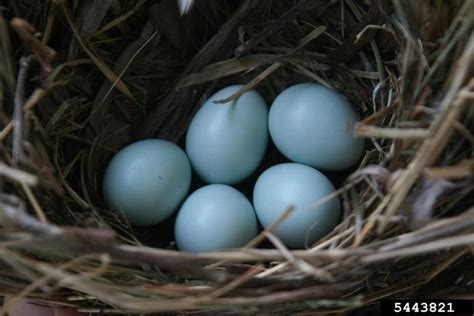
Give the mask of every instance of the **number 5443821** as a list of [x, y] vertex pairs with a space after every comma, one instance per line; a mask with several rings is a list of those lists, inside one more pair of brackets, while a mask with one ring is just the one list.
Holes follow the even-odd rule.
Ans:
[[452, 303], [436, 302], [394, 302], [394, 312], [397, 313], [454, 313], [453, 305]]

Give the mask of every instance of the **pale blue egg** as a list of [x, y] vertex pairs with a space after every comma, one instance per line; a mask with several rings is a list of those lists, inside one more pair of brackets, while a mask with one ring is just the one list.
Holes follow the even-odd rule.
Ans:
[[165, 140], [149, 139], [133, 143], [120, 150], [113, 158], [106, 169], [103, 181], [103, 191], [104, 199], [108, 207], [118, 212], [123, 212], [132, 225], [143, 226], [156, 224], [166, 219], [177, 209], [188, 192], [191, 181], [191, 167], [184, 151], [175, 144]]
[[264, 100], [258, 92], [252, 90], [245, 93], [236, 100], [223, 104], [213, 102], [229, 97], [240, 89], [243, 85], [234, 85], [223, 89], [214, 94], [206, 101], [195, 115], [189, 127], [186, 138], [186, 152], [195, 171], [203, 180], [209, 183], [232, 184], [238, 183], [248, 177], [258, 166], [262, 160], [268, 143], [268, 110]]
[[286, 220], [277, 227], [273, 232], [278, 237], [289, 247], [302, 248], [315, 242], [329, 233], [339, 221], [340, 213], [339, 199], [335, 198], [319, 206], [315, 207], [314, 203], [334, 192], [334, 187], [327, 177], [312, 167], [295, 163], [285, 163], [271, 167], [262, 173], [255, 184], [253, 196], [253, 202], [258, 219], [266, 229], [280, 217], [291, 205], [295, 208]]
[[330, 170], [342, 170], [356, 163], [360, 158], [364, 150], [364, 139], [353, 137], [351, 128], [359, 119], [351, 104], [340, 94], [334, 90], [318, 84], [310, 83], [304, 83], [292, 86], [280, 93], [271, 106], [269, 116], [269, 128], [271, 137], [280, 152], [292, 161], [305, 164], [319, 169]]
[[178, 213], [175, 225], [175, 237], [178, 248], [183, 251], [198, 252], [214, 251], [218, 250], [242, 247], [257, 235], [257, 219], [252, 205], [244, 195], [235, 189], [229, 186], [220, 184], [213, 184], [201, 188], [191, 194], [182, 205]]

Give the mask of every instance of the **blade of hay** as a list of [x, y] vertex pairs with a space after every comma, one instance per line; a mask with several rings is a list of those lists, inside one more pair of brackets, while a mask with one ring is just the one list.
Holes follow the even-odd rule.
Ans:
[[[290, 214], [294, 211], [294, 207], [290, 206], [279, 215], [276, 220], [263, 230], [249, 242], [240, 249], [253, 248], [257, 246], [266, 239], [266, 234], [272, 232], [283, 222], [287, 219]], [[214, 268], [223, 265], [229, 261], [223, 260], [211, 264], [206, 267], [208, 268]]]
[[361, 262], [370, 264], [379, 261], [384, 261], [389, 260], [395, 258], [407, 257], [412, 256], [417, 256], [442, 250], [448, 250], [461, 247], [464, 248], [464, 251], [467, 251], [466, 246], [470, 246], [474, 245], [474, 233], [472, 234], [468, 234], [441, 239], [423, 244], [396, 250], [383, 252], [384, 253], [373, 254], [364, 256], [361, 260]]
[[247, 248], [251, 248], [255, 247], [263, 241], [265, 237], [265, 233], [273, 232], [276, 228], [277, 227], [283, 223], [294, 210], [294, 207], [290, 206], [279, 215], [275, 221], [261, 232], [252, 240], [244, 247]]
[[411, 129], [407, 128], [403, 129], [399, 128], [384, 128], [362, 124], [363, 123], [358, 123], [355, 127], [355, 133], [357, 136], [368, 137], [385, 138], [394, 139], [417, 140], [421, 140], [426, 138], [430, 136], [430, 132], [428, 129], [420, 128], [415, 128]]
[[180, 88], [188, 87], [194, 85], [217, 79], [238, 73], [264, 65], [269, 63], [273, 60], [277, 58], [277, 55], [265, 54], [255, 54], [235, 59], [235, 58], [222, 61], [206, 66], [201, 72], [188, 75], [181, 82]]
[[13, 168], [1, 162], [0, 163], [0, 175], [4, 176], [8, 178], [17, 182], [22, 183], [29, 186], [36, 186], [38, 183], [38, 177], [30, 174], [26, 172], [19, 169]]
[[247, 271], [237, 278], [220, 288], [219, 288], [212, 292], [207, 295], [205, 295], [209, 298], [216, 298], [224, 295], [241, 286], [245, 283], [250, 280], [257, 274], [262, 271], [263, 267], [260, 265], [256, 265], [252, 267]]
[[279, 68], [282, 64], [277, 62], [273, 64], [260, 73], [253, 79], [246, 84], [232, 95], [224, 99], [214, 101], [214, 103], [225, 104], [240, 97], [240, 96], [254, 88], [255, 86], [269, 75]]
[[378, 248], [374, 245], [377, 249], [377, 251], [383, 252], [396, 250], [411, 246], [418, 245], [442, 237], [458, 234], [474, 226], [474, 208], [470, 208], [472, 209], [465, 212], [468, 214], [458, 216], [454, 218], [448, 218], [434, 223], [414, 232], [401, 235], [396, 237], [393, 242], [388, 241], [384, 241], [384, 245]]
[[142, 51], [158, 34], [157, 32], [152, 30], [151, 24], [147, 23], [145, 26], [139, 38], [123, 50], [117, 61], [113, 71], [120, 72], [116, 80], [111, 83], [107, 81], [103, 83], [97, 94], [94, 103], [93, 109], [88, 119], [91, 125], [98, 134], [101, 131], [104, 123], [104, 117], [108, 112], [112, 99], [110, 96], [115, 86], [118, 82], [126, 73], [133, 62]]
[[297, 63], [294, 67], [294, 71], [303, 75], [309, 78], [314, 81], [326, 86], [330, 88], [334, 88], [332, 84], [328, 81], [317, 75], [312, 71], [307, 69], [304, 67], [298, 64]]
[[469, 160], [465, 160], [454, 166], [438, 167], [427, 168], [425, 172], [430, 177], [434, 179], [441, 179], [439, 178], [448, 179], [458, 179], [468, 177], [472, 177], [474, 174], [474, 158]]
[[[180, 252], [173, 250], [168, 250], [162, 249], [121, 245], [117, 250], [121, 252], [133, 254], [138, 257], [143, 257], [142, 260], [155, 256], [162, 256], [171, 258], [175, 260], [188, 260], [196, 263], [200, 262], [205, 263], [221, 260], [236, 262], [276, 261], [284, 261], [285, 259], [278, 250], [268, 249], [244, 249], [239, 251], [235, 250], [223, 251], [197, 254]], [[323, 262], [333, 262], [336, 260], [342, 260], [354, 254], [354, 251], [342, 249], [332, 249], [312, 253], [305, 250], [293, 250], [292, 255], [296, 258], [311, 260], [314, 262], [318, 261]]]
[[37, 199], [30, 187], [27, 186], [23, 183], [21, 184], [22, 188], [26, 194], [28, 199], [33, 207], [39, 220], [43, 223], [46, 224], [49, 222], [47, 218], [43, 209]]
[[[106, 14], [113, 2], [113, 0], [104, 0], [98, 1], [84, 2], [80, 7], [77, 20], [76, 25], [78, 36], [85, 40], [89, 40], [97, 31], [100, 25], [104, 19]], [[69, 48], [68, 55], [68, 60], [76, 59], [81, 43], [75, 41], [71, 41]]]
[[[314, 247], [309, 249], [308, 251], [312, 253], [325, 248], [330, 245], [336, 241], [337, 241], [348, 236], [349, 235], [354, 233], [355, 229], [356, 228], [352, 227], [348, 229], [347, 229], [340, 233], [320, 243]], [[283, 262], [279, 264], [266, 270], [261, 273], [260, 273], [255, 277], [261, 277], [261, 278], [269, 276], [286, 268], [289, 264], [288, 262]]]
[[77, 28], [74, 23], [70, 12], [64, 0], [59, 0], [59, 5], [60, 5], [68, 23], [76, 38], [82, 48], [86, 54], [90, 57], [93, 62], [109, 81], [113, 83], [116, 82], [115, 86], [135, 104], [140, 105], [139, 103], [133, 96], [125, 83], [117, 77], [114, 72], [113, 73], [93, 50], [88, 41], [82, 38]]
[[265, 232], [265, 235], [272, 243], [281, 253], [286, 260], [286, 262], [294, 267], [298, 270], [305, 274], [310, 275], [316, 280], [320, 280], [324, 282], [334, 283], [335, 281], [334, 277], [328, 272], [317, 268], [303, 260], [295, 258], [292, 253], [275, 235], [270, 232]]
[[116, 27], [125, 21], [137, 12], [146, 2], [146, 0], [139, 0], [131, 10], [124, 14], [116, 18], [109, 22], [105, 25], [99, 30], [98, 29], [97, 33], [103, 33], [111, 29]]

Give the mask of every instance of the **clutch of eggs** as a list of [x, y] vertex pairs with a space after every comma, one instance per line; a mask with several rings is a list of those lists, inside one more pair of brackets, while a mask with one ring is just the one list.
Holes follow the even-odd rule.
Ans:
[[[273, 231], [288, 247], [301, 248], [310, 245], [330, 232], [339, 221], [340, 213], [339, 199], [335, 198], [315, 207], [319, 200], [334, 192], [334, 187], [324, 174], [314, 168], [322, 170], [340, 170], [349, 167], [358, 161], [363, 153], [364, 141], [352, 136], [351, 127], [358, 121], [358, 117], [348, 101], [336, 91], [317, 84], [306, 83], [292, 86], [280, 93], [271, 106], [269, 114], [264, 100], [257, 91], [251, 90], [227, 102], [220, 101], [233, 96], [243, 85], [233, 85], [216, 92], [202, 105], [193, 118], [186, 135], [186, 153], [174, 144], [163, 140], [153, 139], [136, 142], [122, 149], [112, 160], [106, 170], [103, 183], [104, 199], [108, 207], [125, 215], [132, 225], [143, 226], [156, 224], [169, 217], [175, 210], [179, 209], [175, 225], [175, 239], [180, 250], [195, 252], [210, 251], [241, 247], [256, 236], [258, 229], [257, 220], [266, 228], [273, 224], [290, 205], [294, 207], [293, 213]], [[270, 135], [277, 148], [293, 163], [285, 163], [271, 167], [260, 175], [255, 185], [253, 195], [253, 206], [244, 195], [228, 185], [240, 182], [252, 174], [262, 161]], [[191, 183], [191, 167], [202, 180], [211, 184], [197, 190], [186, 198]]]

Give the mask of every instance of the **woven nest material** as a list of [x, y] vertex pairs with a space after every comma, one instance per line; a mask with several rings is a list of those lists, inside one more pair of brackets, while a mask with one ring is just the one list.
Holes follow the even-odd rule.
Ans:
[[[2, 312], [8, 311], [22, 296], [71, 307], [85, 313], [114, 314], [141, 314], [179, 311], [245, 313], [343, 312], [393, 296], [435, 295], [418, 289], [454, 264], [471, 261], [474, 242], [474, 134], [474, 1], [345, 0], [337, 1], [306, 0], [280, 1], [198, 1], [189, 14], [181, 18], [175, 1], [120, 0], [112, 1], [21, 0], [0, 2], [0, 118], [1, 160], [0, 293], [5, 296]], [[180, 143], [193, 113], [214, 90], [232, 83], [246, 83], [240, 92], [256, 88], [269, 103], [287, 86], [311, 80], [338, 89], [354, 104], [362, 119], [353, 132], [367, 140], [365, 157], [350, 171], [329, 175], [339, 187], [335, 194], [341, 199], [344, 212], [342, 222], [325, 238], [303, 250], [289, 250], [269, 231], [264, 231], [248, 246], [238, 250], [193, 254], [176, 251], [172, 236], [172, 219], [155, 227], [134, 230], [119, 216], [103, 207], [100, 186], [103, 169], [116, 151], [135, 140], [157, 136]], [[269, 151], [262, 168], [283, 161], [274, 148]], [[238, 187], [249, 194], [253, 178]], [[452, 275], [452, 281], [468, 272], [466, 268]]]

